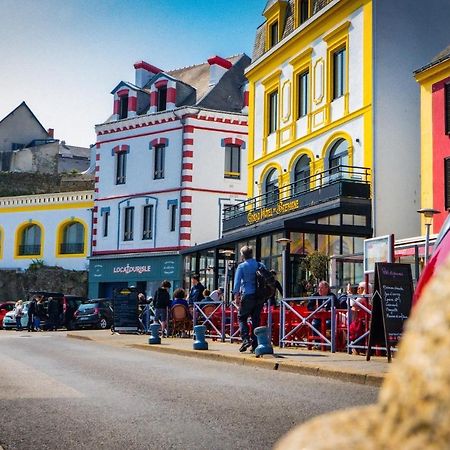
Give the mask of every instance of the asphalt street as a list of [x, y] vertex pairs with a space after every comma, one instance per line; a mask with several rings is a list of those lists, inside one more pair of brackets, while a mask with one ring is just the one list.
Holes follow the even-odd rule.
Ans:
[[5, 450], [20, 449], [260, 449], [271, 448], [278, 438], [295, 425], [319, 414], [338, 409], [375, 402], [379, 388], [323, 378], [281, 372], [146, 351], [102, 345], [94, 342], [68, 339], [64, 332], [44, 333], [24, 333], [0, 331], [0, 412], [0, 444]]

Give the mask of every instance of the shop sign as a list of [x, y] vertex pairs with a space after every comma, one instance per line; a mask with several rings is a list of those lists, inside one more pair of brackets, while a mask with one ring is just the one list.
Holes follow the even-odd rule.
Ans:
[[141, 274], [144, 273], [151, 272], [151, 265], [140, 265], [132, 266], [129, 264], [125, 265], [127, 266], [117, 266], [113, 267], [113, 273], [120, 273], [124, 274], [137, 273]]
[[169, 261], [165, 261], [163, 265], [162, 271], [164, 275], [172, 275], [175, 273], [176, 267], [176, 262], [173, 260], [167, 260]]
[[287, 201], [285, 202], [281, 201], [276, 205], [272, 207], [263, 208], [256, 210], [250, 211], [247, 215], [247, 223], [248, 225], [256, 223], [261, 221], [279, 216], [299, 209], [300, 203], [298, 199]]

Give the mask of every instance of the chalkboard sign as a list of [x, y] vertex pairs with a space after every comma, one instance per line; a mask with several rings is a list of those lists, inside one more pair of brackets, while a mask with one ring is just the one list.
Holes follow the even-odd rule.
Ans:
[[138, 298], [136, 289], [132, 288], [122, 288], [114, 290], [113, 301], [114, 327], [114, 331], [118, 332], [137, 333], [139, 328], [138, 325]]
[[373, 303], [368, 347], [367, 354], [367, 359], [369, 361], [373, 344], [380, 343], [386, 347], [388, 360], [391, 361], [391, 347], [397, 345], [402, 335], [404, 323], [408, 318], [410, 313], [413, 293], [413, 288], [411, 268], [410, 264], [379, 263], [375, 263], [375, 277]]

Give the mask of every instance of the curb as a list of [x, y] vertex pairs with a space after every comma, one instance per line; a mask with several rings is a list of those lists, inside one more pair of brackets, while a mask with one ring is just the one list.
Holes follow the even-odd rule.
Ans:
[[342, 381], [355, 383], [379, 387], [383, 383], [384, 375], [376, 374], [358, 373], [346, 370], [335, 370], [307, 364], [297, 363], [293, 364], [292, 362], [274, 359], [269, 359], [250, 357], [241, 357], [210, 351], [201, 351], [173, 348], [158, 345], [142, 344], [131, 344], [126, 347], [138, 349], [182, 356], [199, 358], [222, 362], [230, 362], [235, 364], [271, 370], [277, 370], [286, 372], [324, 377]]

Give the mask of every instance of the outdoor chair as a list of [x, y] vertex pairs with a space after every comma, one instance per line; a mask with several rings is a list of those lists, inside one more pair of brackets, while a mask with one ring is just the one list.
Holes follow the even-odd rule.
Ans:
[[184, 305], [179, 304], [175, 305], [171, 308], [170, 322], [171, 332], [172, 337], [178, 336], [182, 337], [183, 335], [187, 333], [189, 338], [192, 328], [192, 321], [190, 316], [189, 311]]

